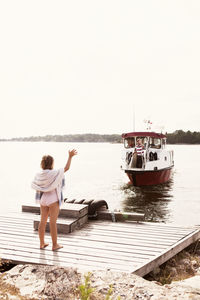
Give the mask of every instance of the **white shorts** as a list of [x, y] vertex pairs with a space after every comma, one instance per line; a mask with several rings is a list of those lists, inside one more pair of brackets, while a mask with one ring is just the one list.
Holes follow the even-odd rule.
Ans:
[[53, 203], [57, 202], [58, 200], [58, 198], [56, 190], [55, 190], [48, 192], [44, 192], [42, 195], [40, 202], [41, 205], [44, 206], [49, 206]]

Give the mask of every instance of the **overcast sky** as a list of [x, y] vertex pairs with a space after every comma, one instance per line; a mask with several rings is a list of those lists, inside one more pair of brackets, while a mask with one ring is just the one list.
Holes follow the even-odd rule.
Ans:
[[135, 130], [145, 130], [143, 120], [150, 118], [154, 125], [152, 129], [159, 130], [164, 125], [164, 131], [171, 132], [177, 129], [200, 131], [200, 0], [146, 0], [142, 1], [130, 0], [45, 0], [0, 0], [0, 96], [1, 106], [0, 129], [0, 137], [9, 137], [54, 134], [87, 133], [120, 133], [134, 130], [133, 120], [135, 114]]

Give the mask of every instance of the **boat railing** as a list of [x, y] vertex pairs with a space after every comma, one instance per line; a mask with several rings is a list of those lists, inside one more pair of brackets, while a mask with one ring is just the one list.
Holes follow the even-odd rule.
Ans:
[[147, 151], [145, 148], [144, 152], [143, 157], [142, 169], [145, 169], [146, 164], [147, 160]]

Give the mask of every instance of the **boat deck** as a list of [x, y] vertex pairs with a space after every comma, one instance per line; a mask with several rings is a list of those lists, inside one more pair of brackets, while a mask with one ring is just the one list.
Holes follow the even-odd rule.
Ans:
[[145, 275], [155, 268], [163, 263], [200, 238], [200, 227], [184, 227], [154, 223], [117, 222], [103, 221], [90, 221], [81, 229], [69, 234], [59, 234], [59, 241], [64, 247], [58, 251], [52, 251], [50, 234], [46, 232], [46, 241], [51, 244], [44, 250], [39, 250], [38, 232], [33, 229], [33, 215], [29, 213], [23, 213], [12, 215], [0, 215], [0, 257], [4, 260], [10, 260], [14, 263], [19, 264], [31, 263], [35, 264], [56, 265], [64, 267], [74, 267], [88, 271], [99, 269], [108, 269], [120, 272], [132, 272], [141, 276]]

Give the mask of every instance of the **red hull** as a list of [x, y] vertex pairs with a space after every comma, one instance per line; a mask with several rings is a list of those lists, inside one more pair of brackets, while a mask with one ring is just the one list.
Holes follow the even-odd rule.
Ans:
[[150, 171], [139, 171], [141, 170], [135, 171], [125, 171], [134, 186], [144, 186], [161, 184], [166, 182], [170, 179], [172, 171], [172, 167], [171, 167], [160, 170]]

